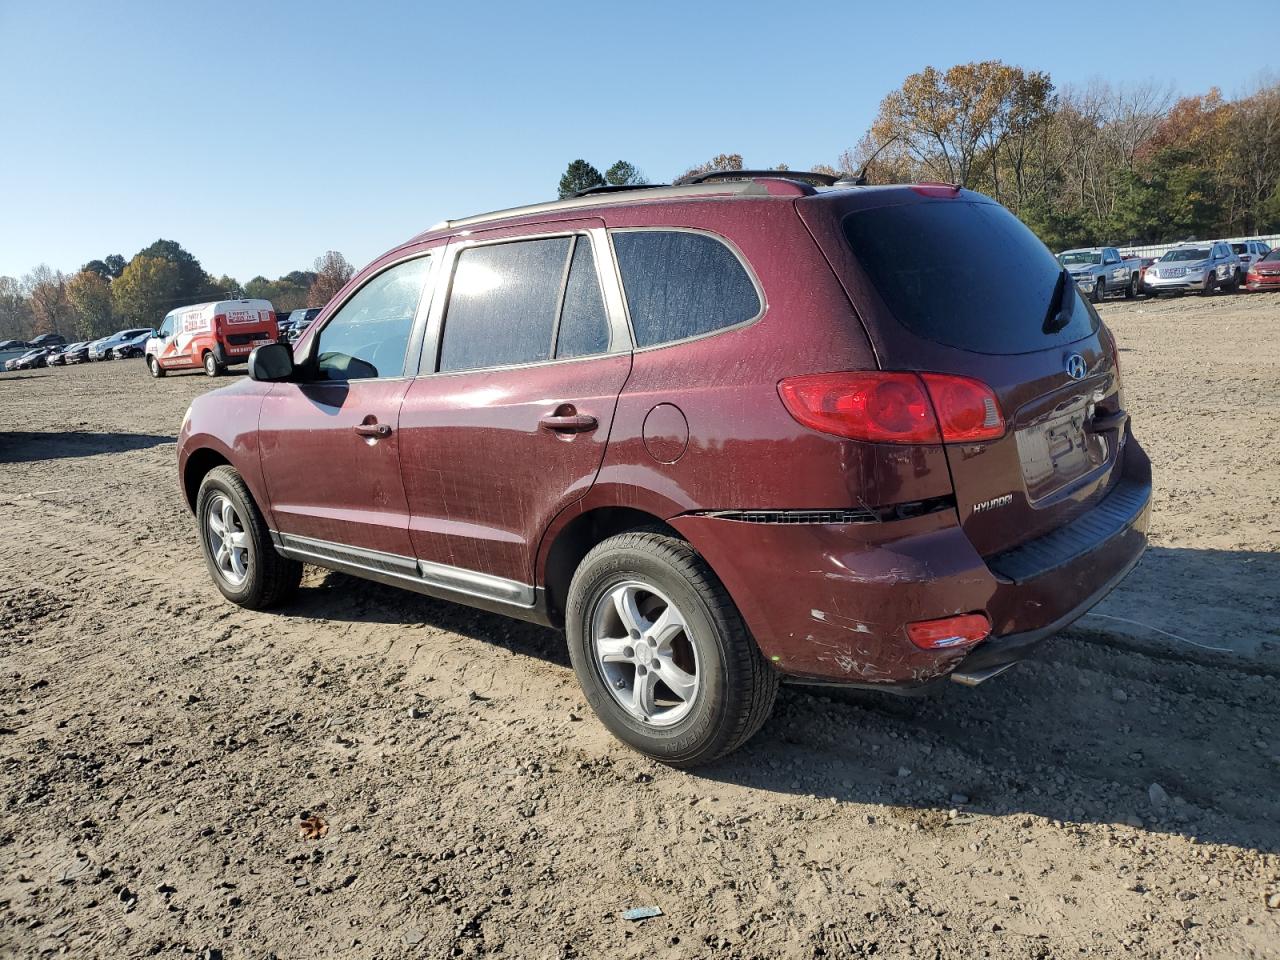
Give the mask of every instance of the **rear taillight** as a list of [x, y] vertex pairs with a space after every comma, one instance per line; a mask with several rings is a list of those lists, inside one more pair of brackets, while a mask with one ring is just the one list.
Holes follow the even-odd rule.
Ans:
[[215, 325], [220, 329], [226, 322], [226, 315], [222, 314], [218, 314], [214, 316]]
[[999, 438], [1006, 429], [994, 392], [980, 381], [952, 375], [897, 372], [856, 371], [786, 378], [779, 385], [779, 393], [790, 414], [800, 423], [818, 431], [857, 440], [909, 444], [931, 444], [941, 442], [972, 442]]
[[1117, 341], [1112, 333], [1108, 329], [1107, 334], [1107, 341], [1116, 379], [1119, 381], [1121, 372], [1118, 347]]
[[922, 649], [930, 650], [972, 646], [987, 637], [991, 631], [991, 623], [987, 616], [980, 612], [938, 619], [909, 623], [906, 627], [908, 637], [913, 644]]
[[996, 439], [1004, 435], [1005, 424], [994, 392], [985, 383], [969, 378], [942, 374], [924, 373], [920, 375], [926, 386], [939, 422], [943, 442], [974, 442]]

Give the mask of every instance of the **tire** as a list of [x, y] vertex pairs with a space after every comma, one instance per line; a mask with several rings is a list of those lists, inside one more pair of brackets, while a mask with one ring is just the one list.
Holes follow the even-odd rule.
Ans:
[[159, 365], [158, 360], [155, 356], [147, 356], [147, 365], [150, 373], [153, 378], [163, 378], [167, 372], [163, 367]]
[[[566, 631], [572, 663], [587, 700], [611, 734], [641, 753], [679, 769], [710, 762], [738, 748], [757, 732], [771, 712], [780, 679], [750, 636], [734, 604], [713, 571], [688, 543], [660, 532], [642, 531], [611, 537], [590, 551], [574, 573], [566, 604]], [[682, 625], [672, 639], [652, 645], [649, 632], [628, 631], [619, 610], [628, 607], [647, 628], [663, 622], [671, 606]], [[644, 682], [649, 685], [653, 715], [646, 720], [624, 704]], [[692, 693], [683, 699], [664, 681], [694, 681]], [[596, 637], [614, 645], [616, 662], [606, 663]], [[630, 591], [634, 605], [614, 603], [614, 594]]]
[[1124, 295], [1126, 300], [1132, 300], [1136, 298], [1138, 290], [1138, 282], [1137, 275], [1135, 274], [1130, 276], [1130, 280], [1125, 289]]
[[1101, 303], [1105, 295], [1105, 280], [1099, 277], [1090, 295], [1090, 302], [1096, 304]]
[[[201, 550], [213, 581], [223, 596], [237, 605], [254, 610], [264, 610], [278, 605], [295, 591], [301, 578], [302, 563], [279, 555], [272, 543], [266, 523], [242, 478], [233, 467], [223, 465], [213, 469], [202, 479], [197, 498], [196, 520]], [[226, 531], [227, 506], [235, 513], [230, 529], [245, 551], [237, 565], [219, 558], [223, 555], [215, 552], [210, 515], [215, 513]]]
[[1236, 293], [1240, 290], [1241, 284], [1239, 271], [1236, 271], [1225, 288], [1228, 293]]
[[1210, 270], [1207, 274], [1202, 288], [1199, 292], [1201, 296], [1207, 296], [1213, 294], [1215, 287], [1214, 273]]
[[206, 351], [203, 356], [202, 362], [206, 375], [211, 378], [219, 376], [222, 372], [222, 368], [212, 351]]

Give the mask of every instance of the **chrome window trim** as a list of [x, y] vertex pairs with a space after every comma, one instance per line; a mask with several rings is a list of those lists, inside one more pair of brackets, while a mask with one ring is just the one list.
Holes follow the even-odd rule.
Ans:
[[433, 591], [485, 600], [528, 609], [534, 606], [537, 594], [533, 585], [441, 563], [272, 530], [270, 535], [278, 551], [286, 556], [324, 567], [344, 570], [412, 589]]
[[[381, 382], [413, 378], [413, 370], [417, 368], [423, 348], [423, 337], [434, 295], [440, 264], [443, 259], [444, 245], [437, 244], [424, 250], [416, 250], [392, 261], [368, 276], [338, 304], [320, 324], [313, 322], [314, 330], [308, 329], [306, 351], [300, 363], [309, 365], [315, 358], [320, 338], [330, 324], [359, 292], [375, 279], [390, 270], [416, 259], [431, 258], [409, 333], [402, 370], [397, 376], [357, 378], [352, 380], [317, 380], [304, 382], [308, 386], [335, 383], [344, 385], [368, 381]], [[295, 352], [295, 365], [299, 361]]]
[[[634, 348], [625, 314], [620, 289], [614, 288], [605, 278], [609, 272], [602, 264], [612, 263], [612, 249], [607, 245], [606, 230], [602, 225], [510, 235], [496, 238], [470, 238], [462, 235], [450, 238], [435, 281], [441, 295], [434, 298], [432, 309], [427, 325], [417, 373], [421, 377], [447, 377], [490, 371], [513, 370], [559, 363], [575, 363], [626, 354]], [[610, 328], [610, 349], [604, 352], [569, 358], [550, 357], [546, 359], [445, 371], [439, 369], [445, 323], [458, 259], [464, 251], [484, 246], [549, 239], [568, 238], [572, 241], [568, 255], [565, 277], [571, 264], [575, 240], [584, 236], [590, 240], [595, 261], [597, 283], [600, 288]], [[561, 302], [564, 293], [562, 277]]]
[[[746, 257], [731, 239], [709, 229], [673, 226], [644, 226], [640, 227], [621, 227], [608, 229], [611, 252], [631, 340], [637, 353], [650, 351], [688, 343], [748, 327], [758, 322], [768, 312], [768, 304], [763, 287]], [[754, 316], [738, 323], [675, 340], [670, 340], [642, 347], [638, 345], [621, 275], [620, 264], [613, 242], [614, 234], [635, 232], [686, 233], [706, 236], [724, 245], [738, 261], [755, 290], [760, 308]]]

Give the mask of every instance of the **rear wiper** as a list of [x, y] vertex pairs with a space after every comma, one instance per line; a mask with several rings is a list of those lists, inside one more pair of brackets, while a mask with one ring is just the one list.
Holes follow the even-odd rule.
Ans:
[[1041, 330], [1046, 334], [1056, 333], [1065, 327], [1070, 320], [1073, 310], [1073, 305], [1066, 300], [1065, 295], [1069, 283], [1073, 282], [1067, 269], [1063, 268], [1059, 274]]

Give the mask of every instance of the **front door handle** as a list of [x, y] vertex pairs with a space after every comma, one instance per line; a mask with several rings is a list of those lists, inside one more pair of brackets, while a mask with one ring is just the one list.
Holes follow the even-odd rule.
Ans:
[[595, 417], [588, 415], [572, 414], [570, 415], [550, 415], [542, 417], [540, 421], [541, 426], [554, 432], [572, 434], [594, 431], [598, 427], [598, 422]]
[[368, 438], [383, 439], [391, 436], [392, 432], [391, 426], [387, 424], [368, 423], [356, 425], [354, 429], [357, 435]]

